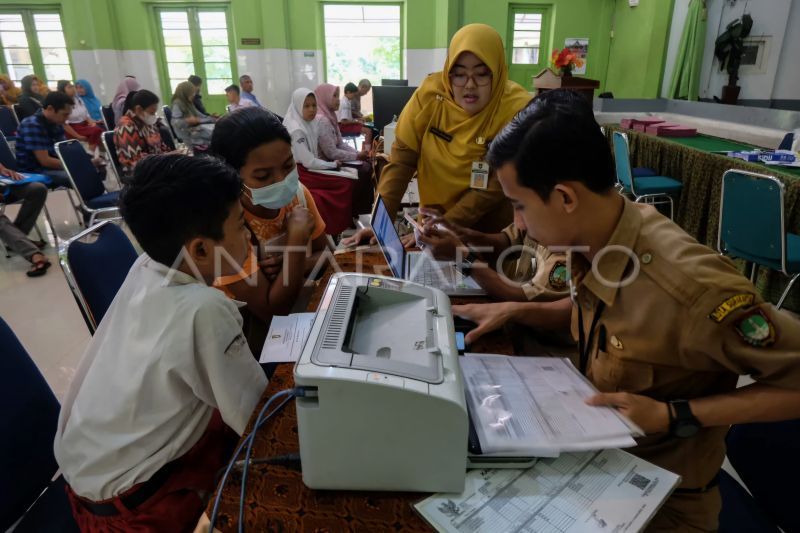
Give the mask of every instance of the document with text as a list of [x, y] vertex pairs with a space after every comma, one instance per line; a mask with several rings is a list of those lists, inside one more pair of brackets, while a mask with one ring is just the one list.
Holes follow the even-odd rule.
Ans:
[[286, 316], [274, 316], [259, 359], [259, 363], [297, 362], [312, 328], [315, 313], [296, 313]]

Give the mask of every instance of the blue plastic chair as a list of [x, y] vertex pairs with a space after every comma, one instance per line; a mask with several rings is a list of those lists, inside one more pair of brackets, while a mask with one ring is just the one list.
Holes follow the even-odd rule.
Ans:
[[[780, 309], [786, 297], [800, 275], [800, 235], [787, 233], [785, 224], [784, 203], [784, 184], [779, 180], [772, 176], [737, 170], [728, 170], [723, 174], [717, 248], [720, 253], [745, 260], [759, 266], [763, 266], [782, 272], [791, 278], [776, 306]], [[758, 268], [754, 268], [751, 278], [754, 282]]]
[[22, 517], [14, 532], [19, 533], [33, 531], [78, 531], [66, 494], [62, 476], [51, 482], [58, 469], [54, 455], [53, 447], [60, 407], [56, 398], [27, 352], [8, 325], [0, 317], [0, 345], [2, 349], [0, 360], [0, 403], [3, 407], [3, 414], [0, 418], [0, 431], [2, 446], [0, 457], [0, 531], [5, 531]]
[[138, 255], [124, 231], [110, 220], [106, 220], [80, 233], [63, 244], [59, 252], [60, 265], [89, 330], [93, 334], [112, 302]]
[[179, 142], [183, 142], [177, 134], [172, 122], [172, 111], [170, 107], [166, 105], [162, 106], [162, 110], [171, 134], [173, 138]]
[[674, 218], [674, 206], [673, 195], [679, 195], [682, 189], [682, 183], [672, 178], [661, 176], [652, 176], [638, 177], [633, 174], [630, 163], [629, 147], [627, 135], [622, 132], [613, 132], [613, 140], [618, 186], [623, 192], [632, 196], [635, 202], [657, 205], [669, 204], [670, 218]]
[[73, 139], [56, 143], [55, 150], [72, 184], [72, 188], [77, 194], [80, 209], [84, 215], [84, 221], [90, 226], [94, 224], [95, 218], [99, 215], [106, 215], [119, 216], [118, 204], [120, 191], [106, 192], [101, 177], [98, 173], [91, 159], [79, 141]]
[[16, 141], [16, 134], [19, 124], [16, 114], [11, 106], [0, 106], [0, 130], [5, 136], [7, 140]]
[[115, 117], [114, 112], [110, 104], [101, 106], [101, 112], [104, 124], [105, 124], [106, 130], [113, 131], [115, 127]]
[[727, 456], [749, 493], [731, 476], [721, 472], [720, 485], [722, 504], [719, 528], [721, 533], [745, 531], [778, 531], [778, 527], [787, 532], [800, 531], [800, 516], [796, 511], [796, 484], [800, 471], [800, 419], [782, 422], [741, 424], [732, 426], [726, 438]]
[[104, 131], [101, 135], [102, 144], [112, 163], [112, 169], [115, 177], [119, 185], [122, 186], [122, 182], [123, 170], [119, 160], [114, 138], [114, 131]]

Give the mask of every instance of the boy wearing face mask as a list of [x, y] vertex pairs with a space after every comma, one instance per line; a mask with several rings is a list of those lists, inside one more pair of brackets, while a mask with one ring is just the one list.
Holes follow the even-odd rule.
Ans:
[[158, 119], [156, 115], [159, 99], [155, 94], [147, 90], [141, 90], [130, 94], [125, 104], [127, 111], [122, 117], [114, 131], [114, 141], [117, 151], [117, 155], [125, 177], [130, 177], [137, 162], [149, 155], [169, 152], [169, 148], [163, 141], [156, 123]]
[[224, 116], [216, 125], [211, 142], [211, 153], [224, 160], [239, 172], [243, 183], [241, 201], [247, 223], [252, 233], [253, 250], [240, 272], [234, 275], [217, 278], [214, 284], [232, 298], [247, 303], [246, 312], [256, 317], [258, 325], [247, 319], [245, 329], [254, 352], [260, 348], [263, 338], [250, 332], [255, 328], [265, 335], [265, 325], [269, 323], [273, 315], [284, 315], [289, 313], [306, 279], [306, 275], [316, 265], [318, 253], [326, 247], [325, 225], [309, 191], [300, 183], [291, 148], [291, 136], [274, 114], [260, 107], [249, 107]]

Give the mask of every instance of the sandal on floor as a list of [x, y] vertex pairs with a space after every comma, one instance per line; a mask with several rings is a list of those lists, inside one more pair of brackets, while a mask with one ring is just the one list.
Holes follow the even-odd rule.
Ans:
[[29, 277], [39, 277], [44, 275], [50, 267], [51, 263], [49, 260], [45, 259], [33, 263], [31, 269], [25, 274]]

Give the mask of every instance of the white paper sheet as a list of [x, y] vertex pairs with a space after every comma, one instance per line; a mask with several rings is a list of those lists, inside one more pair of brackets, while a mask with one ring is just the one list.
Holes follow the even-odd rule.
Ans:
[[338, 170], [314, 170], [313, 172], [320, 174], [341, 177], [354, 180], [358, 180], [358, 174], [356, 169], [347, 167], [343, 167]]
[[297, 313], [286, 316], [274, 316], [271, 322], [269, 331], [259, 359], [259, 363], [296, 362], [310, 333], [315, 313]]
[[585, 400], [598, 392], [577, 370], [568, 359], [552, 357], [517, 357], [471, 354], [460, 360], [470, 412], [484, 453], [527, 451], [533, 456], [552, 457], [563, 451], [578, 451], [635, 446], [632, 436], [641, 432], [614, 409], [586, 405]]
[[416, 504], [415, 508], [437, 531], [451, 533], [538, 532], [576, 533], [581, 532], [635, 532], [643, 529], [679, 482], [681, 477], [620, 450], [563, 454], [557, 459], [540, 459], [535, 466], [526, 470], [506, 469], [472, 470], [467, 475], [465, 490], [462, 494], [436, 494]]

